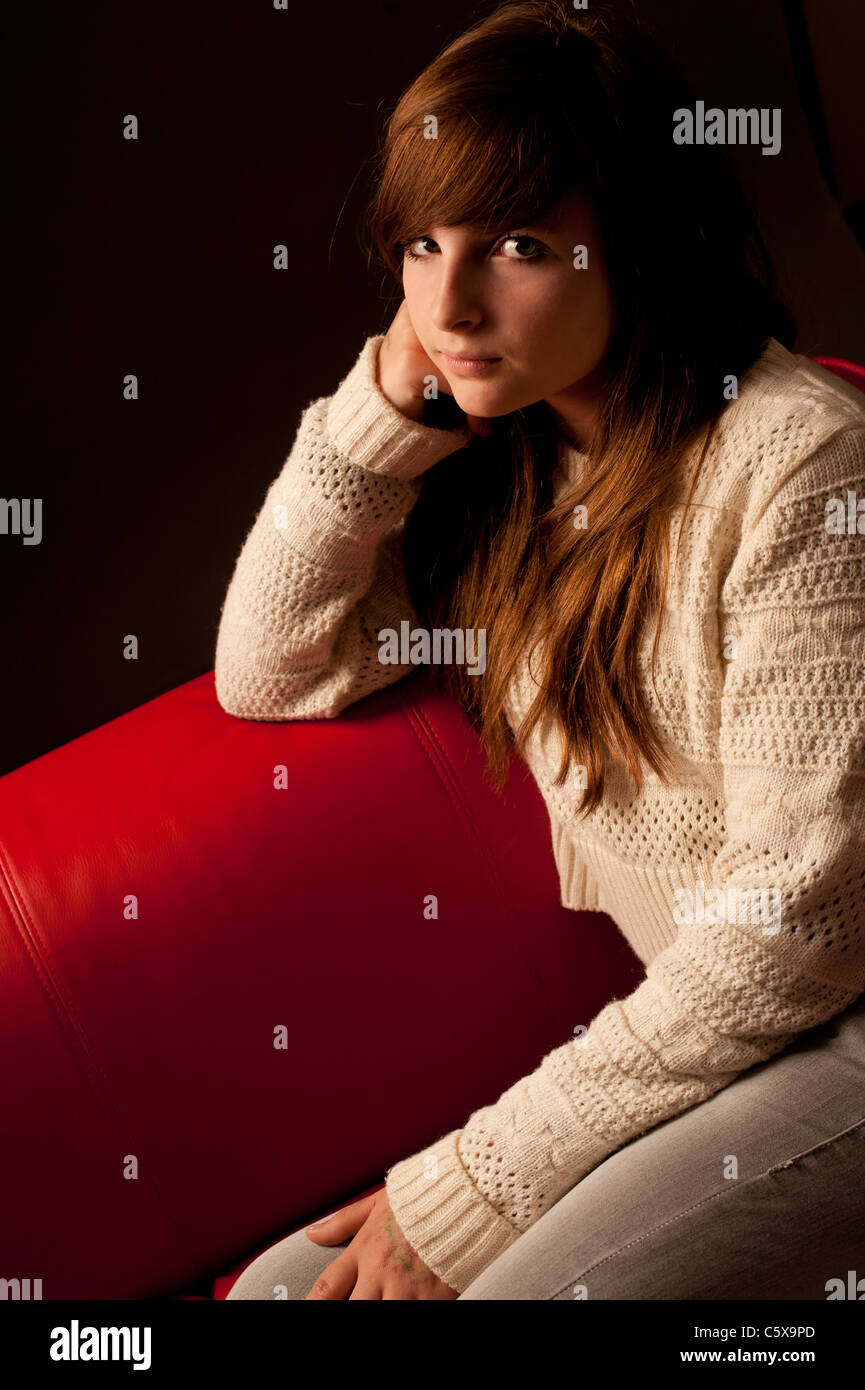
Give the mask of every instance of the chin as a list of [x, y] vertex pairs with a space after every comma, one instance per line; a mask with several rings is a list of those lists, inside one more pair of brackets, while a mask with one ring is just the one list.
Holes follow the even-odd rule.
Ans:
[[454, 399], [461, 410], [468, 414], [492, 418], [507, 413], [508, 407], [502, 405], [500, 396], [494, 396], [490, 393], [484, 393], [483, 391], [471, 392], [461, 391], [452, 392]]
[[504, 390], [485, 386], [479, 383], [466, 389], [464, 382], [456, 382], [456, 391], [450, 382], [451, 392], [457, 404], [464, 413], [492, 419], [507, 415], [543, 399], [542, 389], [534, 385], [525, 384], [521, 388]]

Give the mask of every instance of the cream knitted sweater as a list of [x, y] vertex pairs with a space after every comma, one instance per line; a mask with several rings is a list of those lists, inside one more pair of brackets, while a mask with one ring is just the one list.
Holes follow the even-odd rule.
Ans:
[[[649, 774], [639, 797], [614, 773], [601, 806], [584, 821], [575, 818], [581, 795], [575, 779], [554, 789], [560, 746], [554, 727], [539, 725], [525, 755], [548, 807], [564, 905], [608, 911], [647, 968], [644, 980], [628, 997], [612, 1002], [495, 1102], [387, 1173], [388, 1198], [403, 1233], [433, 1271], [459, 1292], [587, 1173], [632, 1138], [697, 1104], [851, 1004], [865, 989], [865, 396], [830, 373], [772, 340], [724, 408], [676, 554], [681, 504], [671, 520], [672, 570], [655, 671], [660, 705], [649, 676], [654, 620], [642, 641], [641, 678], [656, 727], [666, 735], [681, 767], [671, 786]], [[402, 532], [425, 470], [469, 441], [467, 430], [437, 430], [404, 418], [380, 392], [376, 374], [380, 336], [373, 336], [332, 396], [315, 400], [303, 412], [293, 447], [244, 543], [222, 609], [215, 659], [216, 696], [230, 715], [262, 720], [325, 719], [417, 668], [379, 663], [379, 631], [418, 620], [406, 590], [401, 554]], [[562, 441], [556, 475], [557, 497], [587, 462]], [[531, 701], [524, 669], [509, 697], [512, 728]]]

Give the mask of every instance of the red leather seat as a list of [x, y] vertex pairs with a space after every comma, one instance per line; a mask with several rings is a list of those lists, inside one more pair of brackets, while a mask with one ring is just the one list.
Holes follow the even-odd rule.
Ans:
[[2, 1278], [41, 1279], [43, 1299], [221, 1297], [260, 1248], [382, 1183], [385, 1170], [493, 1101], [610, 1000], [628, 994], [643, 976], [641, 965], [608, 917], [561, 908], [546, 808], [527, 768], [515, 758], [503, 800], [486, 784], [483, 752], [463, 713], [420, 671], [329, 721], [264, 722], [235, 719], [220, 709], [211, 671], [0, 778], [0, 973], [0, 1099], [4, 1130], [0, 1146]]
[[[527, 768], [515, 759], [504, 802], [484, 781], [482, 751], [463, 713], [420, 671], [325, 722], [265, 722], [236, 719], [220, 709], [210, 672], [0, 778], [3, 874], [0, 1037], [3, 1276], [42, 1279], [42, 1298], [134, 1298], [176, 1295], [251, 1257], [257, 1248], [382, 1181], [386, 1168], [460, 1123], [525, 1073], [618, 991], [628, 993], [642, 975], [639, 964], [608, 918], [561, 908], [545, 806]], [[429, 894], [437, 898], [437, 917], [424, 915]]]

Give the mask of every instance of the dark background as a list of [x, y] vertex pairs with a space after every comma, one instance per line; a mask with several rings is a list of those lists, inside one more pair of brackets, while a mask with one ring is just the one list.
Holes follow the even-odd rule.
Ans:
[[[0, 496], [43, 498], [43, 542], [25, 547], [20, 536], [0, 534], [4, 711], [0, 771], [5, 772], [212, 668], [219, 612], [239, 548], [288, 452], [304, 405], [335, 390], [369, 333], [384, 331], [396, 305], [392, 283], [367, 267], [359, 226], [381, 126], [399, 93], [453, 36], [495, 5], [461, 0], [335, 0], [274, 10], [271, 0], [104, 3], [19, 6], [7, 45], [11, 107], [7, 224], [14, 239], [4, 267], [12, 303], [10, 410], [13, 426], [0, 477]], [[773, 158], [748, 145], [728, 151], [755, 208], [798, 328], [797, 351], [865, 361], [865, 254], [863, 250], [865, 9], [858, 0], [649, 0], [637, 7], [677, 57], [706, 105], [782, 107], [782, 150]], [[272, 246], [283, 241], [291, 250], [290, 271], [272, 269]], [[123, 401], [121, 380], [130, 372], [139, 377], [139, 401]], [[139, 117], [139, 140], [122, 139], [123, 117]], [[125, 635], [138, 635], [139, 660], [123, 659]]]

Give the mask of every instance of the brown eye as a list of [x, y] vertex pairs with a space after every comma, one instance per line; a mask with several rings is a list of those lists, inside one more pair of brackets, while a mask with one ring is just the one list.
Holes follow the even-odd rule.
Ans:
[[534, 248], [534, 254], [528, 255], [506, 256], [505, 259], [526, 260], [538, 260], [546, 254], [546, 250], [540, 242], [527, 234], [508, 234], [499, 245], [503, 246], [509, 243], [520, 243], [529, 245], [529, 249]]
[[404, 256], [411, 260], [417, 261], [430, 258], [428, 255], [419, 255], [410, 248], [420, 243], [433, 241], [431, 238], [422, 235], [413, 238], [401, 244]]

